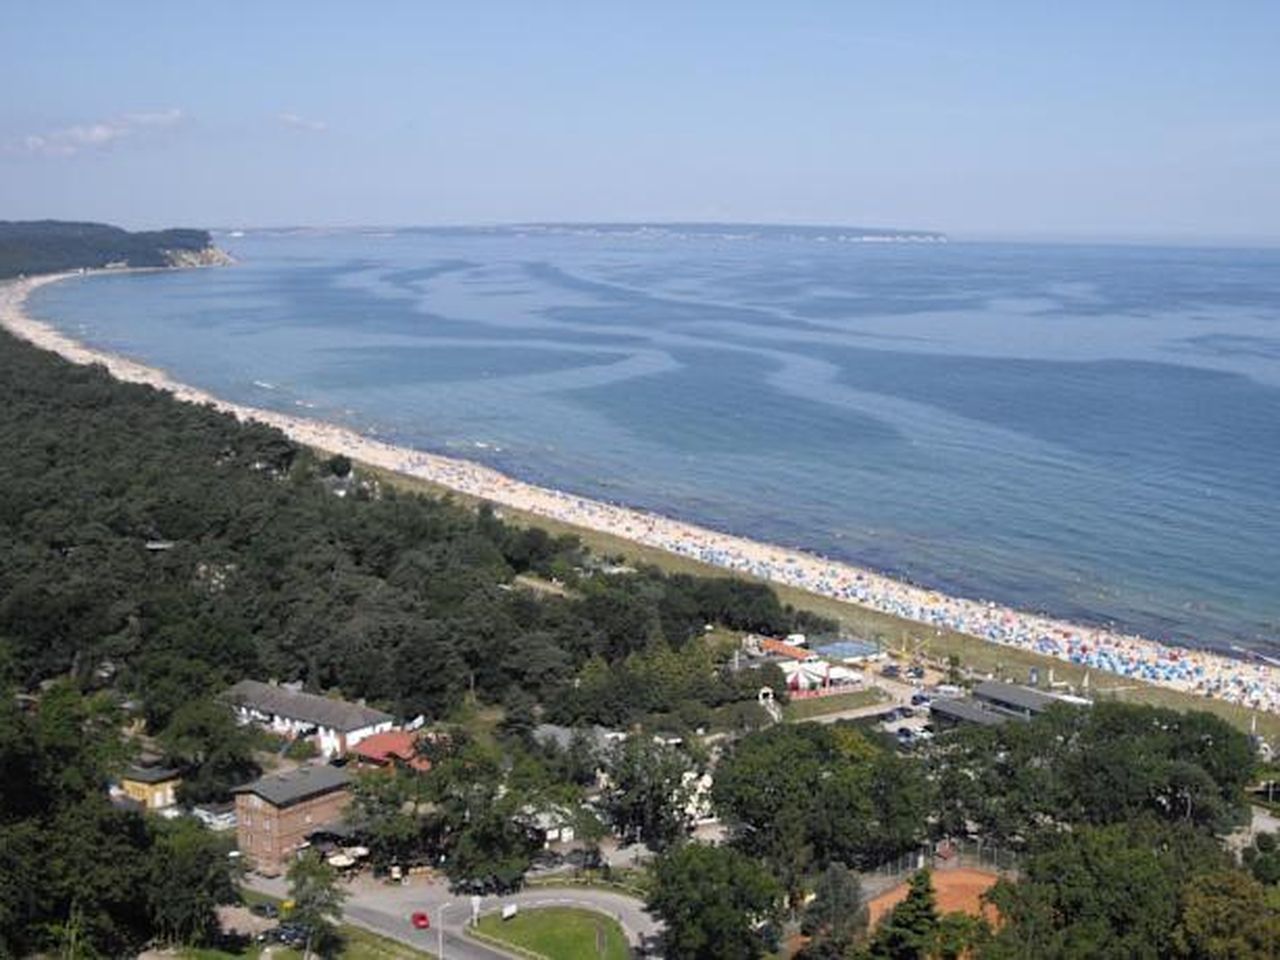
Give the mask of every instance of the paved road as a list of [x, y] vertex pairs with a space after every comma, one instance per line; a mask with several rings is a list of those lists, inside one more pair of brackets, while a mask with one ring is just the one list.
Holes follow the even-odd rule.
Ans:
[[[444, 957], [450, 960], [509, 960], [506, 953], [467, 937], [462, 930], [471, 915], [470, 897], [451, 894], [444, 882], [415, 879], [408, 885], [389, 885], [361, 878], [349, 886], [344, 915], [348, 921], [423, 950], [436, 953], [442, 928]], [[645, 911], [641, 901], [616, 892], [587, 888], [529, 888], [507, 896], [482, 898], [480, 913], [498, 910], [511, 903], [526, 909], [551, 906], [575, 906], [599, 912], [618, 920], [632, 945], [650, 941], [660, 930], [658, 922]], [[250, 888], [281, 898], [285, 896], [286, 886], [283, 880], [251, 876], [245, 881]], [[426, 911], [434, 926], [428, 932], [412, 928], [409, 918], [414, 911]]]
[[887, 701], [871, 705], [809, 717], [799, 722], [810, 722], [824, 724], [832, 724], [839, 721], [860, 719], [887, 714], [904, 704], [900, 702], [894, 702]]

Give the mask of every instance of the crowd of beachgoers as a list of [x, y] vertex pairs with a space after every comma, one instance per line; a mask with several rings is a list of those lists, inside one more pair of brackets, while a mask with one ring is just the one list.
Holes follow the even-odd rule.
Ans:
[[29, 291], [64, 274], [18, 281], [0, 289], [0, 323], [13, 333], [74, 362], [103, 364], [118, 379], [149, 384], [187, 401], [209, 404], [240, 417], [270, 424], [307, 446], [422, 479], [499, 505], [605, 533], [759, 579], [798, 588], [941, 629], [954, 630], [993, 643], [1043, 654], [1102, 672], [1264, 710], [1280, 712], [1280, 667], [1212, 652], [1178, 647], [1104, 628], [1069, 623], [987, 602], [953, 597], [840, 562], [707, 529], [673, 519], [522, 482], [483, 465], [391, 444], [339, 426], [289, 414], [231, 403], [173, 380], [161, 371], [112, 354], [92, 349], [27, 316], [23, 306]]

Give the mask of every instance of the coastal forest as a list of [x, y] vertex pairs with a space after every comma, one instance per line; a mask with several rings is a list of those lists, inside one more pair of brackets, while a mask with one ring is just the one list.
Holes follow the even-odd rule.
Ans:
[[171, 254], [178, 251], [196, 253], [210, 247], [211, 239], [208, 231], [191, 229], [131, 232], [106, 224], [52, 221], [0, 221], [0, 279], [84, 268], [101, 268], [113, 263], [124, 263], [131, 267], [164, 267], [171, 265]]
[[[354, 473], [343, 458], [323, 460], [273, 429], [170, 398], [148, 387], [115, 383], [102, 369], [74, 366], [5, 335], [0, 353], [0, 539], [0, 635], [9, 674], [22, 690], [65, 675], [84, 685], [109, 685], [133, 697], [150, 730], [163, 731], [181, 705], [247, 677], [293, 680], [371, 702], [403, 717], [445, 715], [470, 693], [493, 704], [528, 697], [549, 705], [558, 721], [617, 724], [671, 712], [688, 700], [712, 708], [756, 696], [762, 677], [704, 672], [702, 636], [708, 624], [777, 634], [830, 625], [785, 607], [768, 587], [726, 578], [672, 577], [654, 569], [605, 574], [575, 539], [510, 525], [488, 509], [470, 510], [448, 499], [405, 494]], [[565, 585], [554, 593], [512, 586], [519, 574]], [[655, 676], [663, 658], [674, 658], [676, 678]]]

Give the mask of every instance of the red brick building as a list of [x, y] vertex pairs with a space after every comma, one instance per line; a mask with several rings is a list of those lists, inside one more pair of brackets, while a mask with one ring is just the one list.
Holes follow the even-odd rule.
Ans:
[[237, 840], [238, 848], [252, 868], [265, 875], [274, 876], [284, 872], [300, 847], [306, 843], [308, 836], [323, 827], [339, 823], [351, 798], [349, 774], [332, 766], [316, 764], [299, 768], [290, 772], [265, 776], [236, 790]]

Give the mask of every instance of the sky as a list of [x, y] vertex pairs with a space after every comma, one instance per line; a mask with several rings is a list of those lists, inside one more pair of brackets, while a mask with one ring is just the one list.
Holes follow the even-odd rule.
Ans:
[[46, 3], [0, 0], [0, 219], [96, 219], [132, 226], [410, 225], [547, 221], [718, 221], [842, 224], [942, 230], [960, 237], [1280, 243], [1280, 4], [1270, 0], [1010, 2], [633, 2], [396, 2]]

